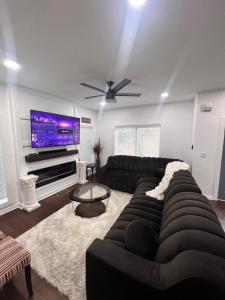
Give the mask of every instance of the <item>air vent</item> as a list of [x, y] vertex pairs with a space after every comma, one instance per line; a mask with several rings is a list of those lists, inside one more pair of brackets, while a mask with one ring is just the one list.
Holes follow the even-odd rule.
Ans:
[[204, 112], [208, 112], [212, 111], [213, 107], [212, 108], [212, 104], [204, 104], [202, 105], [201, 106], [201, 111]]

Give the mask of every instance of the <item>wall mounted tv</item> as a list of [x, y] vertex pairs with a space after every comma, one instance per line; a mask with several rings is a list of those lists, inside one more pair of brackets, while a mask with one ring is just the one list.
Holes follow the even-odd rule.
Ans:
[[75, 145], [80, 143], [80, 118], [77, 118], [61, 115], [45, 112], [30, 110], [31, 130], [31, 142], [32, 148], [38, 148], [60, 146], [71, 145]]

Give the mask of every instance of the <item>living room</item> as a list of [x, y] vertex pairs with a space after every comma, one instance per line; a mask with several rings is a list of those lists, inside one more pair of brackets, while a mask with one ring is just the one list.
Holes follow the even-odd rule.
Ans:
[[175, 299], [189, 299], [197, 296], [206, 299], [224, 299], [225, 261], [225, 191], [224, 187], [225, 169], [224, 133], [225, 129], [225, 62], [224, 57], [225, 5], [224, 1], [198, 0], [116, 0], [112, 1], [96, 0], [54, 1], [0, 0], [0, 288], [0, 298], [4, 300], [43, 299], [66, 300], [135, 299], [139, 298], [166, 299], [169, 295]]

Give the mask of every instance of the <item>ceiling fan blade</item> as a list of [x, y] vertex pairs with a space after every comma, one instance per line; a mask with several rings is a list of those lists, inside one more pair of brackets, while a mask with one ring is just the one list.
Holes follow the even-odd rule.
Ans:
[[131, 82], [131, 80], [127, 79], [123, 79], [122, 81], [115, 86], [112, 90], [113, 93], [116, 93]]
[[80, 85], [93, 89], [99, 91], [103, 93], [107, 93], [103, 90], [98, 88], [91, 85], [85, 83], [81, 83]]
[[100, 95], [93, 96], [85, 97], [85, 99], [90, 99], [100, 97], [104, 97], [106, 95], [102, 94]]
[[140, 97], [141, 95], [141, 93], [117, 93], [116, 96], [125, 96], [136, 97]]

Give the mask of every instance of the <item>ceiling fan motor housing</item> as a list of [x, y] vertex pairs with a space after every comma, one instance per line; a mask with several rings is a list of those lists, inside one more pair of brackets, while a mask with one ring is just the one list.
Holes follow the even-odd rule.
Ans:
[[115, 98], [115, 94], [113, 94], [113, 93], [109, 91], [105, 96], [105, 100], [108, 102], [112, 103], [116, 103], [117, 101]]

